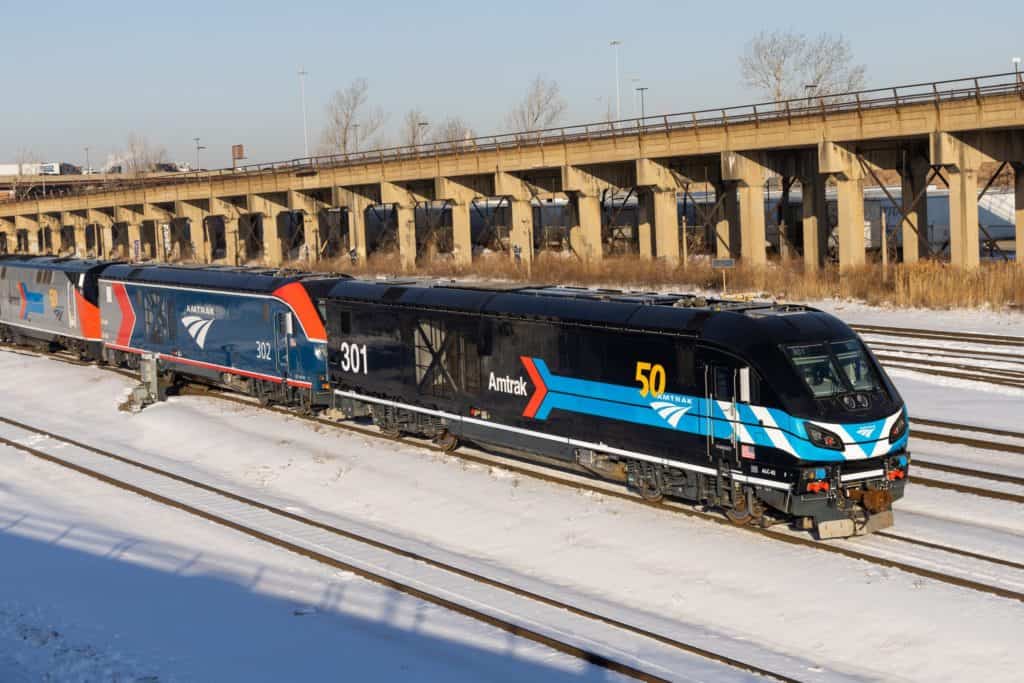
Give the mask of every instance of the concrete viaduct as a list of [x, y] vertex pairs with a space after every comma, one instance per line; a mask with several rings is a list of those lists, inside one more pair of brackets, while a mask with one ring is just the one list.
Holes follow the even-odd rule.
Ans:
[[715, 188], [714, 204], [704, 213], [719, 256], [736, 256], [749, 266], [767, 263], [764, 191], [770, 177], [802, 186], [801, 235], [803, 266], [812, 271], [824, 263], [830, 227], [825, 207], [826, 183], [836, 185], [840, 267], [858, 266], [866, 261], [863, 190], [883, 170], [898, 171], [904, 189], [899, 200], [891, 198], [899, 214], [906, 263], [933, 255], [922, 228], [927, 224], [925, 190], [930, 183], [949, 187], [951, 264], [972, 269], [980, 263], [977, 201], [992, 182], [979, 174], [986, 161], [1013, 167], [1016, 186], [1016, 244], [1024, 244], [1024, 81], [1014, 73], [852, 93], [833, 99], [805, 99], [373, 151], [210, 172], [145, 178], [108, 190], [0, 203], [0, 229], [11, 253], [97, 253], [124, 258], [180, 257], [176, 226], [189, 225], [195, 261], [235, 264], [256, 261], [276, 266], [295, 258], [276, 226], [282, 213], [290, 217], [311, 260], [319, 254], [316, 217], [323, 209], [342, 208], [350, 246], [361, 260], [367, 258], [366, 214], [374, 206], [391, 205], [401, 263], [409, 271], [417, 266], [416, 207], [424, 202], [443, 202], [450, 209], [454, 260], [461, 265], [471, 265], [470, 204], [479, 198], [502, 198], [510, 213], [508, 249], [529, 265], [534, 256], [532, 201], [552, 195], [567, 196], [571, 206], [570, 245], [583, 261], [602, 259], [601, 193], [634, 191], [639, 201], [639, 249], [641, 257], [685, 264], [685, 240], [681, 249], [677, 196], [697, 185]]

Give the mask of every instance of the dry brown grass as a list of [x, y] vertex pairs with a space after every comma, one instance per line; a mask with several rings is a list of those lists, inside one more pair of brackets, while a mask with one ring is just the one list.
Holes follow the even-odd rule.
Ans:
[[[726, 293], [732, 295], [757, 295], [795, 301], [829, 298], [855, 299], [874, 305], [935, 308], [939, 309], [988, 307], [998, 309], [1009, 307], [1024, 308], [1024, 267], [1013, 263], [986, 263], [976, 270], [965, 270], [935, 262], [891, 266], [884, 273], [881, 265], [875, 264], [840, 272], [832, 265], [815, 274], [805, 273], [799, 260], [784, 264], [772, 261], [767, 267], [758, 269], [739, 267], [726, 271]], [[466, 278], [544, 284], [557, 284], [651, 290], [687, 290], [695, 288], [722, 293], [722, 271], [713, 271], [708, 262], [691, 262], [687, 268], [670, 268], [659, 262], [640, 259], [634, 256], [609, 257], [599, 264], [585, 264], [573, 258], [554, 254], [540, 254], [530, 272], [516, 266], [506, 255], [494, 254], [475, 259], [471, 267], [459, 267], [443, 256], [422, 260], [414, 275], [447, 278]], [[397, 253], [373, 255], [366, 263], [354, 267], [346, 260], [316, 264], [316, 270], [345, 272], [363, 276], [403, 276]]]

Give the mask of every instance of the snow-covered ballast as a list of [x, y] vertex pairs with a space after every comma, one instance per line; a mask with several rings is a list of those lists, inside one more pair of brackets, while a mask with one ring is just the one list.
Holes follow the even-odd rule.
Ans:
[[350, 415], [370, 415], [383, 430], [427, 435], [452, 448], [461, 439], [529, 455], [553, 458], [608, 478], [622, 480], [649, 500], [667, 495], [719, 506], [737, 524], [790, 519], [826, 538], [867, 533], [893, 524], [892, 503], [903, 495], [909, 463], [906, 408], [896, 389], [860, 338], [838, 318], [805, 306], [707, 300], [691, 296], [617, 292], [559, 287], [495, 290], [447, 283], [349, 280], [337, 282], [320, 304], [327, 320], [329, 375], [338, 408]]

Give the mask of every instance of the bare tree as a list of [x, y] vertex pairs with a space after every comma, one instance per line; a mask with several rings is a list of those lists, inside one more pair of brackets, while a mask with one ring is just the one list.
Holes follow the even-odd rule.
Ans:
[[739, 59], [743, 82], [775, 101], [800, 98], [805, 96], [832, 101], [847, 92], [864, 89], [866, 66], [853, 63], [853, 53], [849, 43], [843, 36], [824, 34], [812, 38], [800, 33], [776, 30], [772, 32], [762, 32], [752, 39]]
[[165, 147], [152, 145], [145, 137], [134, 132], [129, 134], [125, 150], [120, 155], [124, 172], [128, 174], [138, 174], [153, 171], [158, 163], [166, 161], [167, 156]]
[[353, 81], [347, 88], [337, 90], [326, 105], [327, 122], [321, 134], [320, 151], [325, 154], [346, 153], [357, 151], [365, 148], [364, 143], [372, 138], [382, 126], [386, 117], [380, 106], [371, 108], [368, 105], [369, 84], [366, 79], [360, 78]]
[[535, 131], [551, 127], [558, 121], [567, 108], [567, 103], [561, 95], [558, 82], [545, 80], [542, 76], [538, 75], [531, 83], [523, 100], [512, 109], [507, 118], [507, 126], [516, 131]]
[[437, 126], [433, 128], [430, 138], [433, 142], [438, 143], [443, 146], [448, 146], [452, 147], [463, 145], [469, 140], [477, 136], [475, 130], [459, 117], [455, 116], [447, 118]]
[[422, 144], [428, 141], [431, 138], [428, 136], [430, 125], [426, 116], [420, 109], [411, 109], [405, 115], [402, 122], [399, 133], [399, 144], [406, 146], [414, 146]]

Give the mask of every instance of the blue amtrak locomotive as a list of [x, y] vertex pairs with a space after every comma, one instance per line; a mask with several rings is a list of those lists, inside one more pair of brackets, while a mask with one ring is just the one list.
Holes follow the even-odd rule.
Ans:
[[370, 415], [383, 430], [431, 436], [450, 449], [461, 439], [548, 460], [625, 482], [650, 500], [668, 495], [718, 506], [737, 524], [792, 518], [826, 538], [866, 533], [893, 524], [892, 503], [903, 494], [909, 462], [906, 411], [898, 392], [856, 334], [834, 316], [802, 306], [704, 300], [692, 296], [625, 293], [560, 287], [502, 290], [413, 282], [374, 282], [339, 280], [324, 301], [329, 341], [329, 373], [341, 409], [349, 415]]
[[254, 395], [266, 404], [273, 402], [302, 406], [310, 410], [330, 404], [331, 396], [326, 377], [326, 336], [322, 320], [311, 298], [320, 288], [325, 292], [336, 279], [292, 272], [228, 267], [187, 267], [117, 264], [106, 267], [99, 278], [98, 293], [102, 335], [108, 362], [135, 367], [139, 354], [154, 354], [168, 374], [196, 378]]

